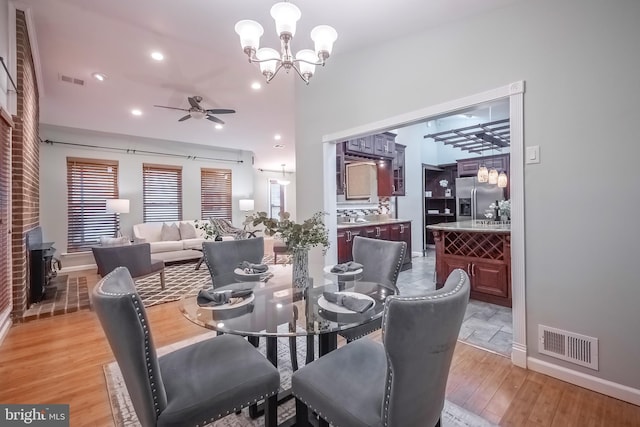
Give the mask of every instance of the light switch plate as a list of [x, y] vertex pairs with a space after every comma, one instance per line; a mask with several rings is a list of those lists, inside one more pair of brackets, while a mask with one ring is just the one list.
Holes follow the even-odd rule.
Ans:
[[526, 148], [525, 163], [528, 164], [540, 163], [540, 155], [539, 146], [529, 146], [527, 147]]

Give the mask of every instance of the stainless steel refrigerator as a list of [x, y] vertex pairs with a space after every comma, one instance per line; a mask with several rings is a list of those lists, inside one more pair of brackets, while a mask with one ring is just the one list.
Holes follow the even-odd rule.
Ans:
[[504, 189], [499, 187], [495, 184], [479, 183], [476, 177], [456, 178], [456, 187], [457, 221], [477, 219], [485, 219], [485, 213], [491, 203], [504, 199]]

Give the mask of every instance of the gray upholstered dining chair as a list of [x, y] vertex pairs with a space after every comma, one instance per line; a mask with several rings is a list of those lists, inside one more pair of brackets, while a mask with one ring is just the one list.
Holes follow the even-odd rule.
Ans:
[[462, 269], [456, 269], [449, 276], [442, 289], [418, 297], [389, 296], [386, 301], [382, 327], [382, 344], [365, 338], [349, 343], [301, 368], [292, 375], [292, 391], [296, 399], [297, 425], [306, 425], [308, 407], [324, 420], [322, 424], [330, 423], [335, 427], [410, 427], [439, 426], [445, 399], [445, 390], [452, 357], [470, 293], [469, 277]]
[[[407, 248], [405, 242], [388, 241], [357, 236], [354, 238], [352, 252], [354, 261], [363, 265], [363, 272], [360, 280], [364, 281], [380, 283], [393, 289], [398, 294], [398, 289], [396, 285], [399, 273], [402, 266]], [[339, 333], [349, 342], [368, 334], [381, 328], [382, 318], [370, 322]]]
[[204, 425], [263, 399], [266, 405], [265, 416], [265, 426], [274, 426], [276, 421], [277, 394], [279, 387], [279, 374], [276, 368], [250, 344], [239, 336], [227, 335], [205, 340], [157, 357], [145, 309], [136, 291], [134, 282], [126, 268], [118, 267], [100, 280], [93, 291], [93, 302], [102, 327], [121, 371], [135, 411], [142, 426], [189, 426]]
[[116, 268], [122, 266], [127, 268], [134, 279], [142, 278], [159, 272], [161, 288], [165, 289], [164, 261], [160, 260], [155, 260], [151, 258], [150, 243], [142, 243], [138, 244], [104, 247], [93, 246], [92, 250], [97, 266], [99, 276], [104, 277]]
[[264, 256], [264, 237], [258, 237], [257, 238], [223, 241], [205, 241], [202, 245], [203, 257], [211, 275], [214, 288], [238, 282], [233, 272], [236, 267], [243, 261], [247, 261], [256, 264], [261, 263]]

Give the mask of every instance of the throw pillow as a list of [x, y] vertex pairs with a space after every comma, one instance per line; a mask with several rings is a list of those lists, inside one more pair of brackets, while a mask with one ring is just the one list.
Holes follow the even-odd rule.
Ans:
[[161, 231], [161, 241], [177, 241], [181, 240], [180, 235], [180, 231], [177, 225], [174, 223], [169, 226], [165, 223], [163, 223]]
[[186, 239], [194, 239], [198, 237], [196, 231], [195, 227], [190, 223], [184, 222], [180, 222], [179, 227], [180, 235], [183, 240]]
[[131, 244], [129, 237], [124, 236], [122, 237], [116, 237], [100, 236], [100, 240], [99, 241], [101, 246], [106, 247], [116, 246], [129, 245]]

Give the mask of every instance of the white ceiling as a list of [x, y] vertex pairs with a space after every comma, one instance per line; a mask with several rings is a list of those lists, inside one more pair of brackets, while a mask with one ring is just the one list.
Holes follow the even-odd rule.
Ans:
[[[287, 164], [287, 170], [294, 170], [294, 90], [295, 74], [279, 75], [267, 86], [256, 64], [248, 64], [233, 28], [239, 19], [255, 19], [266, 29], [260, 45], [277, 48], [279, 44], [269, 9], [277, 1], [251, 0], [22, 0], [21, 4], [30, 7], [35, 27], [43, 80], [41, 91], [41, 123], [214, 146], [250, 150], [255, 153], [255, 167], [279, 170], [282, 163]], [[339, 33], [333, 52], [336, 56], [391, 38], [418, 32], [513, 3], [517, 0], [300, 0], [294, 2], [302, 12], [292, 49], [313, 48], [308, 32], [317, 24], [332, 25]], [[218, 116], [227, 122], [223, 130], [216, 130], [210, 121], [192, 119], [178, 123], [183, 112], [154, 108], [154, 104], [188, 108], [187, 96], [202, 95], [204, 108], [232, 108], [237, 114]], [[59, 73], [85, 80], [85, 87], [59, 82]], [[156, 62], [148, 56], [154, 50], [163, 51], [165, 58], [164, 62]], [[91, 78], [93, 72], [104, 72], [109, 78], [102, 84]], [[260, 91], [251, 90], [250, 85], [255, 80], [264, 84]], [[137, 107], [143, 111], [142, 117], [133, 117], [129, 111]], [[281, 142], [272, 139], [277, 132], [283, 136]], [[272, 148], [275, 143], [285, 144], [285, 149]]]

